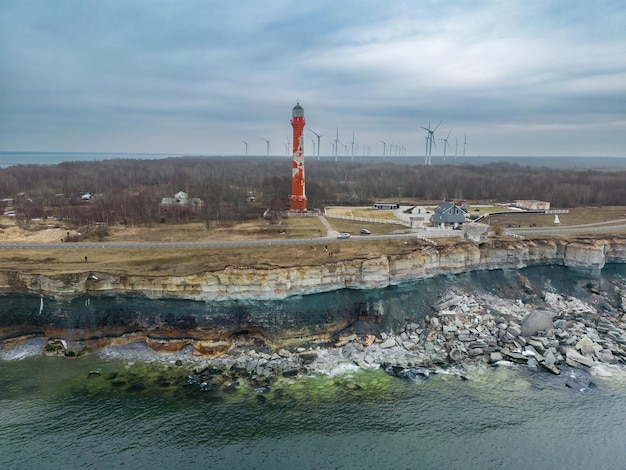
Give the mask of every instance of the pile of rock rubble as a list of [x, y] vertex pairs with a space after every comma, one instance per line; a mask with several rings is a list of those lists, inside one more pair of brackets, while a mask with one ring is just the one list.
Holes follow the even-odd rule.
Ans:
[[220, 358], [210, 359], [187, 379], [192, 383], [230, 387], [245, 383], [258, 387], [270, 386], [277, 378], [332, 373], [337, 370], [382, 368], [389, 373], [402, 378], [423, 378], [434, 372], [449, 369], [461, 370], [471, 364], [498, 364], [507, 361], [543, 368], [555, 374], [561, 373], [560, 365], [589, 370], [598, 364], [626, 364], [626, 302], [622, 302], [620, 315], [602, 316], [592, 307], [577, 299], [549, 293], [545, 294], [542, 308], [489, 295], [475, 296], [466, 292], [459, 292], [451, 295], [434, 306], [435, 313], [426, 317], [422, 323], [407, 323], [403, 332], [364, 336], [355, 334], [340, 337], [332, 344], [269, 351], [262, 348], [236, 347]]

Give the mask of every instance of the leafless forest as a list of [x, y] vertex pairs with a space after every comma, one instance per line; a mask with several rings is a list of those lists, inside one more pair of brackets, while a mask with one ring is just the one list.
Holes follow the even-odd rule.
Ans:
[[[285, 158], [184, 158], [153, 160], [110, 160], [94, 162], [69, 162], [56, 165], [19, 165], [0, 169], [0, 199], [4, 199], [5, 210], [11, 205], [18, 219], [23, 221], [46, 216], [62, 218], [84, 224], [96, 222], [144, 225], [191, 220], [205, 221], [207, 227], [260, 217], [266, 208], [281, 209], [286, 208], [291, 189], [291, 161]], [[568, 208], [584, 205], [626, 205], [626, 171], [570, 170], [528, 167], [507, 163], [497, 163], [480, 166], [433, 166], [346, 162], [334, 162], [309, 160], [306, 169], [306, 190], [309, 208], [319, 208], [331, 204], [364, 205], [380, 200], [484, 200], [507, 201], [518, 199], [537, 199], [550, 201], [553, 207]], [[173, 197], [179, 191], [185, 191], [190, 197], [203, 199], [205, 205], [195, 213], [163, 214], [159, 207], [162, 197]], [[88, 202], [80, 197], [86, 192], [94, 196]]]

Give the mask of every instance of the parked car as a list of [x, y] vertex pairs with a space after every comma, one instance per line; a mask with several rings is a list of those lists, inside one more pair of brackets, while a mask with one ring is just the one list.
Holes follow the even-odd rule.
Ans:
[[336, 238], [341, 239], [349, 239], [350, 237], [350, 233], [342, 233], [336, 236], [338, 237]]
[[363, 235], [369, 235], [372, 233], [367, 229], [361, 229], [360, 232]]

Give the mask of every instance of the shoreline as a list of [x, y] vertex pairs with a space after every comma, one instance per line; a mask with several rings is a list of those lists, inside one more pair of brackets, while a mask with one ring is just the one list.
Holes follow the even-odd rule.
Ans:
[[[172, 371], [184, 372], [186, 385], [200, 392], [227, 390], [242, 387], [268, 392], [284, 382], [296, 382], [312, 376], [330, 375], [359, 370], [371, 371], [380, 369], [397, 378], [419, 381], [427, 380], [431, 374], [448, 373], [463, 378], [467, 368], [519, 364], [541, 373], [557, 374], [568, 371], [566, 386], [581, 392], [590, 387], [594, 378], [626, 375], [626, 296], [622, 295], [621, 311], [612, 316], [602, 315], [592, 304], [572, 297], [546, 292], [539, 306], [484, 293], [476, 294], [458, 289], [433, 306], [436, 313], [426, 316], [421, 323], [410, 322], [405, 324], [403, 331], [374, 334], [345, 333], [332, 342], [314, 341], [304, 345], [273, 350], [249, 337], [243, 338], [212, 357], [200, 356], [188, 345], [175, 352], [163, 353], [150, 349], [146, 343], [136, 342], [121, 346], [110, 346], [82, 357], [132, 363], [136, 361], [171, 366]], [[0, 359], [10, 361], [39, 355], [64, 356], [68, 344], [61, 338], [44, 339], [40, 338], [17, 344], [0, 352]]]

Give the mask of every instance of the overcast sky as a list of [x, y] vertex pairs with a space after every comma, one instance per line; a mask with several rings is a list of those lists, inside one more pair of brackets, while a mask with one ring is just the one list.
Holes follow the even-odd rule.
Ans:
[[[536, 155], [626, 156], [626, 5], [623, 0], [416, 1], [340, 0], [240, 0], [236, 1], [196, 0], [0, 0], [0, 151], [151, 152], [181, 154], [243, 154], [247, 140], [249, 154], [265, 154], [269, 138], [273, 155], [286, 155], [285, 142], [291, 138], [291, 110], [298, 99], [304, 109], [307, 128], [323, 134], [320, 153], [330, 155], [336, 131], [350, 153], [353, 131], [358, 153], [383, 154], [382, 141], [405, 148], [407, 155], [424, 155], [426, 132], [419, 126], [433, 127], [443, 120], [434, 137], [441, 140], [450, 133], [447, 155], [462, 154], [466, 134], [466, 155]], [[313, 133], [306, 130], [305, 155], [313, 154]], [[432, 155], [442, 155], [444, 142], [438, 141]]]

